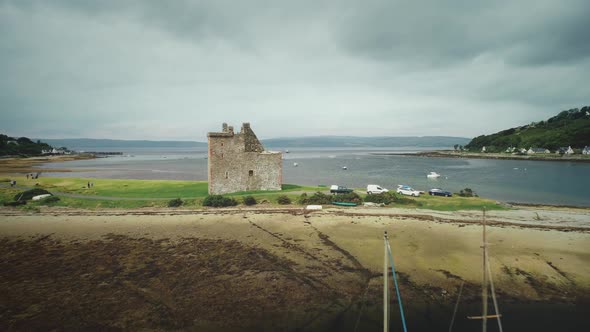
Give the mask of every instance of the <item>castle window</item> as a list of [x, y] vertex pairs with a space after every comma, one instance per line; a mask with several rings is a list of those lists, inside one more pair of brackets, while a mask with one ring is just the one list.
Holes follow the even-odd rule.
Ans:
[[221, 153], [221, 159], [225, 158], [224, 157], [224, 153]]
[[254, 171], [253, 170], [249, 170], [249, 175], [251, 178], [254, 174]]
[[224, 143], [221, 143], [221, 147], [225, 146], [224, 145]]
[[228, 179], [228, 175], [229, 175], [227, 170], [225, 173], [225, 179]]

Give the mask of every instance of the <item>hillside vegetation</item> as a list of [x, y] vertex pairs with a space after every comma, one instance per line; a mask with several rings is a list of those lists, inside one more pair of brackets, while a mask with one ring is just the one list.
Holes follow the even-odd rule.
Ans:
[[509, 129], [490, 135], [482, 135], [474, 138], [465, 148], [478, 151], [485, 146], [487, 151], [492, 152], [500, 152], [504, 151], [509, 147], [523, 148], [527, 149], [531, 147], [546, 148], [552, 150], [562, 147], [569, 147], [580, 149], [590, 144], [590, 106], [586, 106], [580, 109], [576, 108], [560, 112], [559, 114], [545, 121], [536, 122], [523, 126]]
[[6, 156], [10, 155], [21, 156], [34, 156], [41, 155], [43, 150], [49, 150], [53, 148], [49, 145], [39, 140], [35, 142], [30, 139], [26, 137], [14, 138], [0, 133], [0, 156]]

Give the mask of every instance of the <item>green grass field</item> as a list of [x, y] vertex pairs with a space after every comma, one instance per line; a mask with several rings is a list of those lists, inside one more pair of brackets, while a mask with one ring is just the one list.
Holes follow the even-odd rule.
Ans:
[[[44, 177], [34, 180], [18, 179], [18, 185], [33, 187], [37, 183], [41, 187], [50, 191], [55, 191], [74, 194], [113, 197], [153, 199], [191, 198], [203, 197], [207, 195], [207, 182], [189, 181], [145, 180], [92, 179], [78, 178], [61, 178]], [[90, 188], [86, 187], [89, 182], [93, 182], [94, 186]]]
[[427, 194], [414, 199], [422, 205], [419, 208], [443, 211], [470, 210], [479, 210], [484, 207], [488, 210], [506, 210], [507, 208], [493, 200], [477, 197], [462, 197], [455, 195], [451, 197], [431, 196]]
[[[52, 191], [74, 194], [98, 196], [111, 197], [156, 199], [191, 198], [199, 198], [207, 196], [208, 192], [208, 184], [204, 181], [185, 181], [163, 180], [129, 180], [107, 179], [65, 178], [58, 178], [46, 177], [33, 180], [21, 179], [18, 180], [18, 185], [32, 187], [38, 183], [40, 187]], [[310, 191], [323, 190], [319, 187], [313, 187], [288, 184], [284, 184], [281, 191], [253, 191], [233, 193], [232, 196], [256, 195], [265, 195], [275, 193], [282, 193], [296, 191]], [[87, 186], [90, 181], [95, 185], [90, 188]]]
[[[130, 208], [153, 207], [166, 207], [170, 199], [180, 198], [184, 201], [183, 208], [201, 208], [203, 199], [207, 196], [207, 182], [199, 181], [140, 180], [93, 179], [77, 178], [56, 178], [46, 177], [34, 180], [18, 179], [18, 185], [30, 187], [38, 186], [51, 192], [58, 192], [79, 195], [81, 197], [66, 197], [62, 195], [59, 201], [50, 205], [89, 209], [102, 208]], [[507, 209], [492, 200], [480, 198], [448, 197], [438, 197], [423, 195], [418, 198], [409, 198], [404, 204], [394, 203], [391, 207], [402, 207], [448, 211], [480, 209], [485, 206], [488, 210]], [[295, 203], [302, 192], [312, 193], [318, 191], [326, 191], [327, 187], [304, 186], [285, 184], [282, 191], [253, 191], [232, 193], [228, 195], [233, 197], [241, 204], [244, 196], [250, 195], [255, 197], [257, 201], [277, 205], [276, 199], [281, 195], [286, 195]], [[22, 190], [10, 188], [0, 188], [0, 203], [12, 201], [13, 197]], [[27, 209], [42, 205], [44, 202], [29, 202]], [[87, 188], [88, 182], [93, 182], [94, 186]], [[97, 199], [96, 195], [101, 196], [106, 199]], [[105, 198], [121, 198], [121, 200], [114, 200]]]

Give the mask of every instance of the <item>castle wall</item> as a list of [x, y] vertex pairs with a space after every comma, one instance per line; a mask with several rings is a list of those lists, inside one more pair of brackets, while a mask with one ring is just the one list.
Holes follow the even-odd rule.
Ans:
[[248, 124], [244, 124], [240, 133], [235, 134], [232, 127], [228, 127], [224, 124], [222, 133], [208, 133], [208, 177], [210, 194], [223, 194], [241, 191], [262, 190], [281, 190], [282, 180], [282, 153], [264, 151], [263, 147]]

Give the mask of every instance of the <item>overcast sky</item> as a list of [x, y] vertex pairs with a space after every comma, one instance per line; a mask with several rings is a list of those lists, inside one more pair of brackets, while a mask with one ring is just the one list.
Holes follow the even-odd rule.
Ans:
[[207, 131], [220, 131], [222, 121], [239, 128], [242, 122], [249, 122], [260, 138], [329, 135], [385, 136], [442, 135], [472, 137], [550, 117], [562, 110], [590, 104], [590, 0], [424, 1], [274, 1], [179, 1], [0, 0], [0, 132], [16, 136], [55, 138], [175, 139], [205, 141]]

